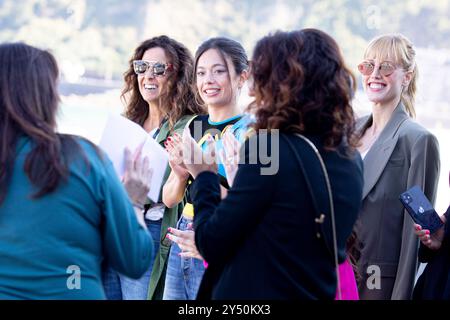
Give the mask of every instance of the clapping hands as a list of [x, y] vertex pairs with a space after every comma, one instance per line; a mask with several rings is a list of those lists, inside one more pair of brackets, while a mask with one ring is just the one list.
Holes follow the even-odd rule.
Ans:
[[183, 145], [182, 138], [177, 132], [166, 140], [165, 145], [167, 151], [169, 155], [169, 164], [172, 170], [180, 179], [184, 180], [188, 178], [189, 172], [183, 162], [183, 158], [182, 147]]
[[142, 158], [141, 154], [143, 145], [140, 145], [132, 155], [131, 151], [127, 148], [125, 150], [125, 172], [122, 179], [122, 182], [132, 202], [140, 206], [144, 205], [147, 199], [147, 195], [150, 189], [151, 184], [152, 172], [149, 166], [149, 159], [146, 157]]
[[169, 155], [169, 164], [176, 175], [180, 178], [187, 179], [190, 173], [194, 178], [203, 171], [217, 172], [217, 155], [224, 166], [228, 183], [231, 187], [238, 168], [240, 143], [231, 132], [227, 131], [222, 138], [223, 147], [217, 154], [215, 140], [209, 135], [206, 141], [206, 147], [203, 151], [192, 137], [187, 127], [183, 132], [183, 137], [176, 133], [166, 141], [165, 145]]
[[228, 185], [231, 187], [233, 184], [238, 168], [239, 160], [240, 160], [239, 155], [240, 145], [241, 145], [234, 135], [228, 130], [223, 136], [222, 140], [223, 148], [219, 152], [219, 156], [221, 161], [224, 166], [226, 174]]
[[207, 137], [205, 150], [203, 150], [192, 137], [188, 128], [186, 128], [183, 133], [182, 142], [182, 152], [183, 162], [185, 166], [190, 173], [195, 179], [201, 172], [208, 171], [212, 172], [217, 173], [216, 153], [216, 149], [215, 142], [211, 135]]
[[204, 260], [198, 251], [195, 242], [195, 234], [192, 228], [192, 223], [187, 225], [187, 230], [184, 231], [173, 228], [169, 228], [169, 234], [167, 234], [167, 238], [176, 243], [180, 247], [181, 251], [180, 256], [186, 258], [194, 258]]

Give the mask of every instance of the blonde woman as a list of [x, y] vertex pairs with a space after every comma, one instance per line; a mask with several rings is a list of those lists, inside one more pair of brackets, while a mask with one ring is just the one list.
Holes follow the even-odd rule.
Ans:
[[355, 230], [359, 242], [360, 258], [358, 262], [359, 272], [362, 278], [359, 284], [360, 299], [411, 299], [417, 267], [417, 256], [418, 242], [413, 230], [413, 222], [398, 199], [400, 194], [409, 188], [416, 185], [422, 188], [427, 197], [434, 203], [436, 195], [440, 167], [438, 142], [432, 134], [413, 120], [415, 116], [415, 99], [417, 84], [418, 70], [415, 60], [415, 51], [411, 42], [402, 35], [382, 35], [372, 40], [365, 51], [364, 60], [358, 65], [366, 95], [372, 104], [372, 114], [357, 121], [360, 139], [359, 149], [364, 161], [364, 175], [363, 204]]

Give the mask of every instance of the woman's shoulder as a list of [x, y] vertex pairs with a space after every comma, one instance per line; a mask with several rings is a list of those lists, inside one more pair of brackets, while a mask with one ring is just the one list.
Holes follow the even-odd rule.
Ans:
[[347, 142], [343, 140], [335, 149], [328, 150], [324, 148], [321, 137], [312, 135], [303, 136], [303, 139], [295, 137], [295, 134], [282, 134], [288, 140], [297, 145], [302, 157], [317, 160], [317, 156], [316, 151], [318, 151], [326, 164], [330, 164], [341, 167], [348, 167], [353, 169], [355, 168], [360, 171], [362, 171], [363, 162], [360, 154], [356, 149], [349, 146]]
[[408, 117], [404, 122], [404, 124], [400, 127], [399, 131], [402, 131], [408, 133], [421, 135], [422, 134], [431, 134], [428, 129], [427, 129], [416, 121], [415, 119]]
[[69, 140], [69, 139], [77, 143], [83, 151], [89, 154], [93, 154], [95, 156], [100, 156], [102, 152], [100, 148], [98, 146], [88, 139], [84, 137], [76, 135], [62, 135], [63, 140], [64, 139]]
[[188, 127], [191, 133], [191, 135], [194, 135], [195, 129], [198, 126], [202, 127], [200, 128], [207, 126], [208, 122], [208, 115], [194, 115], [186, 122], [185, 127]]
[[175, 131], [176, 130], [180, 128], [183, 128], [198, 117], [200, 116], [198, 115], [185, 115], [176, 121], [176, 122], [174, 126]]
[[343, 185], [349, 185], [351, 190], [362, 190], [363, 180], [363, 162], [359, 152], [356, 149], [352, 148], [344, 141], [335, 149], [327, 149], [323, 147], [323, 142], [320, 136], [314, 135], [308, 135], [303, 137], [307, 139], [298, 138], [293, 134], [280, 134], [280, 154], [284, 152], [285, 154], [279, 158], [284, 158], [283, 163], [287, 164], [288, 162], [297, 164], [300, 160], [304, 164], [313, 168], [320, 169], [320, 164], [322, 160], [331, 179], [338, 177], [346, 177], [341, 180]]
[[407, 140], [413, 142], [420, 140], [436, 140], [436, 138], [433, 133], [432, 133], [412, 118], [408, 118], [400, 127], [398, 133], [399, 139]]
[[186, 116], [190, 118], [186, 121], [187, 124], [191, 126], [194, 122], [207, 122], [209, 117], [209, 115], [200, 114], [198, 115]]
[[70, 160], [76, 163], [82, 162], [87, 165], [91, 168], [102, 167], [107, 163], [108, 158], [106, 154], [96, 145], [92, 142], [86, 138], [76, 135], [60, 134], [61, 141], [62, 145], [62, 152], [66, 155], [70, 155]]

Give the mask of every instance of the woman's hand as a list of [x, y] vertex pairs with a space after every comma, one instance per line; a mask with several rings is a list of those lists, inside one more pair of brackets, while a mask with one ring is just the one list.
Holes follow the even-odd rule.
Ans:
[[230, 187], [233, 185], [234, 179], [238, 169], [239, 159], [239, 155], [240, 143], [230, 131], [227, 131], [223, 136], [222, 140], [223, 148], [219, 152], [219, 156], [221, 161], [224, 166], [226, 174], [227, 182]]
[[169, 155], [169, 165], [176, 176], [181, 180], [187, 180], [189, 176], [189, 172], [183, 163], [182, 150], [182, 140], [181, 136], [176, 133], [171, 137], [166, 140], [165, 145], [167, 151]]
[[180, 248], [182, 252], [178, 255], [185, 258], [195, 258], [200, 260], [204, 260], [200, 254], [195, 244], [195, 233], [192, 229], [192, 224], [188, 224], [188, 230], [184, 231], [179, 230], [174, 228], [169, 228], [170, 234], [167, 234], [168, 239], [176, 243]]
[[152, 171], [149, 167], [149, 160], [146, 156], [143, 160], [141, 154], [143, 145], [140, 145], [135, 151], [133, 155], [127, 147], [125, 150], [125, 172], [122, 181], [127, 192], [132, 202], [140, 206], [144, 205], [147, 199], [147, 195], [150, 189], [151, 183]]
[[426, 229], [422, 229], [421, 225], [415, 224], [414, 223], [415, 232], [416, 234], [419, 238], [423, 245], [427, 247], [432, 250], [437, 250], [441, 248], [442, 242], [444, 238], [444, 234], [445, 230], [444, 229], [446, 221], [445, 215], [440, 216], [440, 217], [444, 224], [444, 226], [443, 226], [434, 233], [430, 235], [430, 231]]
[[208, 171], [212, 172], [217, 173], [216, 153], [215, 146], [215, 142], [213, 138], [209, 136], [206, 142], [207, 144], [204, 152], [192, 137], [188, 128], [186, 128], [183, 133], [182, 144], [182, 153], [183, 161], [184, 165], [190, 173], [195, 179], [201, 172]]

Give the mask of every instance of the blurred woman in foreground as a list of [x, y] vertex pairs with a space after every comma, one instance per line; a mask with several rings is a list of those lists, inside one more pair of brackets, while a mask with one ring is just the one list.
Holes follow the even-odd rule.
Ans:
[[[105, 299], [101, 276], [101, 263], [105, 259], [118, 271], [130, 277], [138, 278], [148, 267], [152, 254], [152, 239], [147, 231], [139, 208], [135, 210], [109, 159], [87, 140], [74, 136], [58, 134], [56, 130], [56, 117], [59, 101], [57, 89], [58, 68], [54, 57], [48, 52], [20, 43], [0, 44], [0, 144], [0, 299]], [[148, 191], [151, 174], [148, 168], [148, 160], [142, 160], [138, 152], [132, 156], [128, 151], [126, 155], [127, 171], [124, 182], [132, 202], [138, 207], [144, 203]]]

